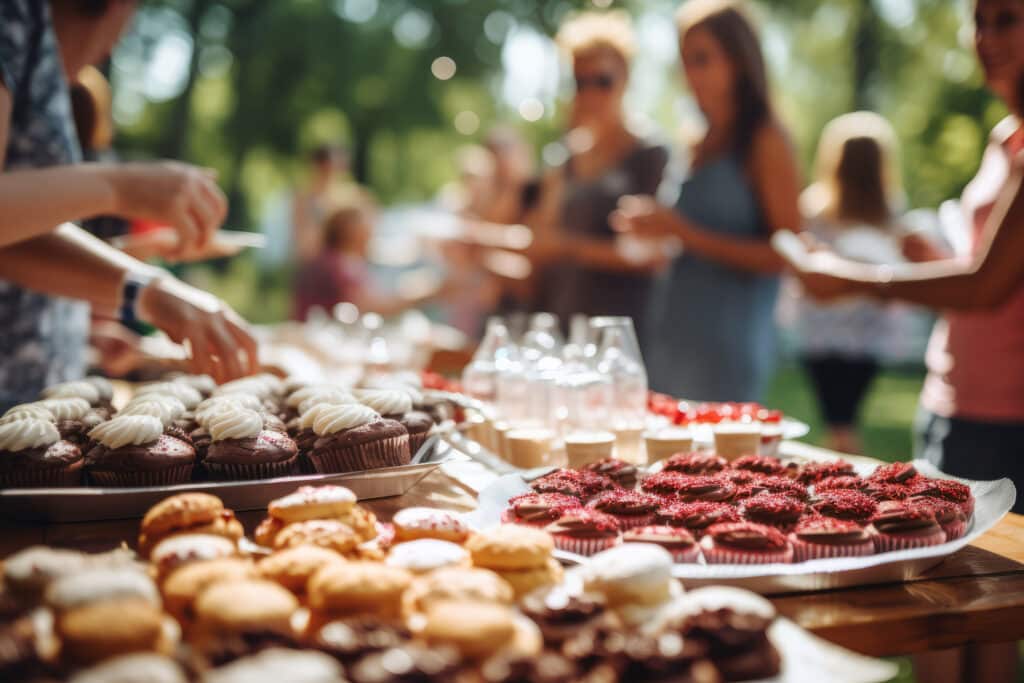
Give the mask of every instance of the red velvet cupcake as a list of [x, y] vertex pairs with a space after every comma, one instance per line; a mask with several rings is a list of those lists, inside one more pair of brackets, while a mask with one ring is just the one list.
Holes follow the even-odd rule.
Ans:
[[807, 517], [798, 522], [789, 539], [794, 551], [794, 561], [799, 562], [814, 559], [846, 557], [859, 557], [874, 554], [874, 543], [870, 534], [855, 522], [826, 517]]
[[662, 499], [654, 495], [636, 491], [625, 490], [603, 492], [588, 503], [586, 507], [614, 516], [619, 522], [622, 530], [627, 530], [635, 527], [646, 526], [653, 523], [656, 511], [662, 503]]
[[792, 531], [798, 521], [806, 510], [806, 505], [802, 502], [782, 494], [772, 494], [764, 493], [745, 500], [740, 507], [743, 518], [749, 521], [774, 527], [785, 533]]
[[674, 498], [688, 502], [698, 501], [725, 502], [732, 500], [736, 490], [735, 485], [723, 478], [715, 476], [689, 475], [678, 472], [661, 472], [642, 480], [641, 487], [644, 491]]
[[855, 522], [862, 526], [866, 526], [878, 510], [878, 503], [870, 497], [857, 491], [847, 490], [823, 491], [811, 504], [814, 511], [823, 516], [843, 520]]
[[953, 503], [959, 506], [969, 520], [974, 512], [974, 497], [968, 485], [949, 479], [935, 479], [922, 477], [909, 487], [909, 494], [915, 498], [935, 498]]
[[702, 537], [708, 527], [716, 524], [741, 521], [738, 509], [726, 503], [714, 502], [674, 502], [661, 506], [656, 513], [656, 524], [688, 529], [697, 538]]
[[739, 489], [750, 487], [765, 476], [750, 470], [745, 470], [726, 469], [716, 475], [734, 484]]
[[849, 476], [830, 477], [814, 484], [814, 489], [816, 493], [828, 491], [845, 490], [852, 490], [861, 491], [865, 485], [865, 481], [860, 477], [856, 475], [847, 475]]
[[921, 477], [912, 464], [907, 462], [896, 462], [880, 466], [868, 477], [868, 480], [890, 484], [897, 484], [908, 486], [920, 480]]
[[789, 563], [793, 562], [793, 549], [784, 533], [775, 528], [749, 522], [717, 524], [708, 529], [700, 544], [705, 561], [709, 564], [756, 564]]
[[878, 502], [895, 501], [901, 501], [905, 500], [910, 496], [911, 490], [909, 487], [899, 484], [893, 484], [876, 481], [871, 481], [865, 480], [861, 491]]
[[686, 528], [661, 525], [651, 525], [631, 529], [623, 532], [623, 543], [648, 543], [661, 546], [671, 554], [675, 563], [690, 563], [697, 562], [700, 556], [700, 549], [692, 534]]
[[502, 523], [511, 523], [542, 528], [561, 517], [562, 512], [580, 507], [582, 502], [577, 498], [557, 493], [528, 493], [513, 497], [509, 501], [509, 508], [504, 511], [501, 518]]
[[734, 460], [730, 465], [732, 469], [739, 470], [746, 470], [766, 475], [777, 476], [781, 475], [786, 471], [779, 458], [770, 456], [754, 455], [747, 455]]
[[877, 552], [881, 552], [933, 546], [945, 542], [947, 536], [936, 520], [934, 512], [927, 505], [914, 505], [898, 502], [887, 502], [880, 505], [878, 511], [874, 517], [870, 528]]
[[954, 503], [937, 498], [925, 498], [913, 498], [911, 504], [924, 506], [930, 508], [935, 516], [937, 522], [946, 534], [946, 540], [950, 541], [958, 539], [966, 533], [968, 518], [960, 507]]
[[810, 485], [831, 477], [849, 476], [855, 474], [855, 470], [852, 464], [844, 460], [840, 460], [824, 462], [809, 462], [800, 467], [797, 473], [797, 481], [806, 485]]
[[809, 495], [807, 487], [786, 477], [774, 476], [763, 476], [753, 481], [753, 486], [763, 492], [786, 495], [800, 501], [805, 502], [809, 499]]
[[714, 474], [725, 470], [729, 463], [722, 457], [712, 452], [692, 452], [690, 453], [678, 453], [663, 461], [662, 471], [680, 472], [685, 474], [698, 475]]
[[556, 547], [562, 550], [586, 556], [594, 555], [619, 543], [621, 536], [619, 522], [610, 515], [584, 508], [565, 511], [558, 520], [544, 528], [552, 537]]
[[532, 482], [531, 486], [537, 493], [559, 493], [577, 498], [584, 502], [601, 492], [620, 488], [611, 478], [592, 472], [583, 470], [579, 471], [562, 469], [551, 473]]
[[638, 480], [638, 470], [636, 466], [628, 462], [614, 458], [607, 458], [588, 464], [580, 469], [598, 474], [607, 477], [611, 479], [624, 488], [629, 489], [635, 488]]

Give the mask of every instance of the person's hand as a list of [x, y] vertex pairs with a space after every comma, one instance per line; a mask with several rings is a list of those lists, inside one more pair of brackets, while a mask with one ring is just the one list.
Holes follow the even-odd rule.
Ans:
[[103, 370], [104, 374], [110, 377], [123, 377], [138, 367], [144, 355], [140, 350], [140, 336], [119, 323], [112, 321], [94, 321], [90, 331], [90, 344], [96, 351], [95, 363]]
[[110, 184], [114, 198], [114, 213], [125, 217], [146, 219], [166, 224], [173, 228], [178, 238], [176, 254], [186, 253], [204, 250], [215, 232], [220, 228], [227, 214], [227, 200], [216, 184], [214, 171], [176, 162], [163, 162], [102, 165], [101, 171]]
[[258, 369], [257, 346], [244, 321], [228, 306], [215, 296], [192, 287], [170, 276], [161, 276], [152, 281], [141, 293], [139, 299], [140, 318], [161, 329], [174, 341], [188, 346], [190, 364], [194, 372], [211, 375], [219, 383], [255, 373]]
[[905, 236], [901, 242], [901, 250], [904, 256], [907, 260], [915, 263], [933, 261], [949, 258], [949, 255], [940, 250], [932, 241], [923, 235], [916, 233], [912, 233]]
[[160, 229], [138, 234], [129, 235], [112, 240], [111, 244], [129, 255], [144, 261], [153, 258], [159, 258], [170, 263], [185, 263], [230, 257], [238, 254], [245, 246], [220, 239], [216, 235], [203, 246], [189, 246], [182, 249], [178, 236], [173, 229]]
[[616, 231], [635, 234], [640, 237], [650, 237], [654, 238], [670, 236], [682, 237], [685, 241], [686, 224], [675, 211], [658, 203], [653, 197], [642, 195], [629, 195], [619, 198], [618, 209], [609, 215], [609, 223]]

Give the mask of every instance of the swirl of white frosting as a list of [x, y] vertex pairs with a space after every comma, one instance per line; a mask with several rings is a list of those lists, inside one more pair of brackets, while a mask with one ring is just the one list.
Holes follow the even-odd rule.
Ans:
[[32, 402], [14, 406], [4, 413], [0, 420], [0, 424], [5, 424], [12, 422], [29, 418], [36, 419], [42, 419], [55, 424], [57, 417], [49, 410], [44, 407], [41, 402]]
[[262, 403], [258, 398], [252, 395], [239, 393], [216, 396], [205, 400], [196, 408], [195, 419], [201, 426], [206, 427], [212, 418], [221, 412], [239, 407], [257, 411], [262, 410]]
[[253, 376], [253, 378], [263, 382], [268, 388], [272, 394], [282, 395], [285, 391], [285, 385], [283, 380], [274, 374], [265, 372]]
[[303, 387], [289, 394], [285, 402], [287, 406], [296, 408], [309, 399], [324, 395], [330, 395], [347, 396], [351, 398], [351, 394], [340, 386], [329, 384], [315, 384]]
[[164, 428], [160, 418], [150, 415], [119, 415], [95, 427], [89, 433], [89, 437], [109, 448], [118, 448], [128, 445], [141, 445], [155, 442], [162, 434]]
[[170, 425], [186, 411], [182, 402], [172, 396], [160, 394], [149, 394], [142, 396], [137, 396], [127, 403], [117, 415], [145, 415], [157, 417], [165, 427]]
[[222, 441], [230, 439], [256, 438], [262, 432], [264, 424], [262, 416], [258, 412], [237, 406], [235, 406], [218, 413], [208, 422], [207, 428], [213, 441]]
[[57, 421], [66, 420], [78, 420], [85, 416], [92, 408], [86, 400], [81, 398], [61, 398], [57, 399], [45, 399], [37, 402], [37, 404], [51, 413]]
[[27, 449], [48, 446], [60, 440], [60, 435], [55, 425], [49, 420], [27, 417], [0, 425], [0, 450], [9, 451], [19, 451]]
[[323, 413], [330, 410], [333, 407], [341, 405], [362, 405], [353, 398], [351, 401], [346, 400], [334, 401], [327, 400], [307, 407], [305, 411], [300, 412], [299, 425], [301, 429], [312, 429], [317, 418]]
[[373, 409], [382, 415], [393, 415], [404, 414], [412, 410], [412, 400], [408, 394], [399, 390], [363, 390], [358, 393], [358, 397], [361, 403]]
[[113, 397], [113, 387], [109, 380], [100, 376], [92, 375], [85, 378], [85, 381], [89, 383], [95, 387], [99, 393], [100, 399], [109, 402]]
[[169, 376], [172, 381], [177, 382], [184, 383], [196, 389], [202, 394], [208, 395], [213, 393], [217, 387], [215, 380], [209, 375], [203, 374], [190, 374], [178, 373]]
[[89, 402], [90, 405], [96, 405], [101, 399], [101, 394], [99, 389], [95, 385], [88, 381], [83, 380], [62, 383], [49, 387], [42, 392], [42, 398], [82, 398]]
[[138, 389], [136, 393], [136, 397], [146, 396], [154, 394], [167, 395], [177, 398], [184, 406], [188, 410], [194, 409], [203, 399], [199, 391], [191, 386], [183, 382], [173, 381], [175, 382], [162, 382], [146, 385]]
[[320, 409], [317, 417], [313, 423], [313, 430], [318, 436], [322, 436], [357, 427], [378, 420], [380, 416], [377, 412], [366, 406], [355, 404], [346, 404], [342, 405], [327, 405]]
[[354, 396], [345, 390], [337, 389], [330, 389], [310, 396], [300, 403], [298, 407], [298, 414], [303, 415], [315, 406], [323, 404], [332, 405], [359, 404], [359, 402]]
[[215, 396], [220, 396], [238, 393], [245, 394], [254, 395], [262, 399], [267, 398], [274, 392], [268, 383], [256, 377], [246, 377], [221, 384], [215, 392]]

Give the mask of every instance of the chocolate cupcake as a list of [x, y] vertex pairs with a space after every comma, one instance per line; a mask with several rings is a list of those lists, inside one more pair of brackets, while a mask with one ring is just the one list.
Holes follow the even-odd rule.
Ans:
[[144, 385], [139, 387], [135, 394], [135, 398], [150, 395], [172, 396], [180, 401], [187, 411], [193, 411], [204, 399], [199, 390], [184, 382], [172, 381], [168, 382], [158, 382]]
[[577, 498], [583, 502], [587, 501], [602, 492], [620, 488], [611, 478], [586, 470], [557, 470], [530, 483], [532, 489], [539, 493], [559, 493]]
[[920, 480], [921, 477], [912, 463], [904, 462], [895, 462], [877, 467], [867, 478], [871, 481], [908, 486]]
[[957, 504], [969, 520], [973, 516], [974, 508], [974, 498], [969, 486], [960, 482], [948, 479], [934, 479], [922, 477], [909, 487], [909, 493], [914, 498], [933, 498]]
[[866, 482], [860, 477], [856, 475], [848, 475], [844, 476], [827, 478], [819, 482], [814, 485], [815, 494], [827, 491], [848, 490], [863, 491]]
[[59, 398], [57, 399], [44, 399], [36, 402], [18, 405], [8, 410], [0, 420], [0, 424], [28, 417], [44, 419], [53, 423], [63, 439], [70, 441], [81, 448], [88, 444], [87, 434], [90, 429], [104, 420], [83, 398]]
[[528, 493], [513, 497], [509, 501], [509, 506], [502, 515], [501, 522], [542, 528], [561, 517], [563, 512], [581, 507], [581, 502], [578, 498], [557, 493]]
[[614, 516], [619, 522], [623, 531], [636, 527], [649, 525], [653, 522], [656, 510], [663, 504], [658, 496], [630, 490], [620, 490], [601, 493], [588, 503], [587, 507]]
[[670, 471], [658, 473], [647, 478], [642, 482], [641, 487], [644, 491], [672, 497], [685, 502], [705, 501], [710, 502], [727, 502], [732, 500], [737, 488], [730, 482], [721, 477], [700, 475], [688, 475], [677, 472]]
[[870, 531], [873, 535], [876, 551], [881, 552], [933, 546], [946, 542], [946, 535], [937, 521], [933, 511], [928, 505], [916, 505], [900, 502], [887, 502], [879, 505], [878, 511], [871, 522]]
[[65, 382], [47, 388], [41, 394], [41, 399], [70, 398], [80, 398], [85, 400], [105, 418], [113, 413], [112, 400], [112, 388], [109, 383], [101, 378], [89, 378], [84, 380]]
[[705, 561], [709, 564], [751, 564], [790, 563], [793, 559], [793, 550], [785, 534], [773, 527], [749, 522], [716, 524], [708, 529], [700, 544]]
[[798, 522], [789, 538], [794, 550], [794, 562], [800, 562], [813, 559], [844, 557], [859, 557], [874, 554], [874, 544], [871, 537], [863, 527], [855, 522], [826, 517], [807, 517]]
[[172, 381], [186, 384], [197, 390], [204, 399], [211, 397], [218, 386], [215, 381], [210, 375], [200, 374], [170, 373], [167, 377]]
[[284, 418], [286, 423], [299, 417], [311, 408], [322, 403], [342, 404], [347, 403], [358, 403], [357, 399], [348, 391], [337, 385], [320, 383], [322, 384], [310, 384], [300, 387], [289, 393], [284, 401]]
[[610, 548], [620, 542], [620, 526], [618, 520], [609, 515], [593, 510], [580, 508], [566, 511], [558, 520], [544, 528], [551, 536], [556, 547], [565, 551], [587, 556], [593, 555]]
[[363, 405], [371, 408], [387, 419], [391, 419], [399, 422], [404, 426], [409, 434], [410, 456], [415, 455], [425, 442], [434, 423], [430, 416], [425, 413], [413, 410], [413, 402], [410, 393], [398, 390], [363, 390], [358, 393], [357, 397]]
[[656, 514], [656, 524], [688, 529], [698, 540], [710, 526], [721, 523], [741, 521], [739, 511], [734, 507], [726, 503], [716, 502], [674, 502], [666, 504], [659, 508]]
[[857, 491], [847, 490], [821, 492], [812, 503], [813, 510], [822, 516], [855, 522], [865, 527], [871, 520], [878, 508], [878, 503], [869, 496]]
[[671, 471], [694, 475], [706, 475], [713, 474], [723, 471], [728, 465], [726, 459], [712, 452], [693, 452], [689, 453], [680, 453], [672, 456], [665, 460], [662, 469], [664, 471]]
[[694, 537], [687, 528], [662, 525], [649, 525], [623, 531], [623, 543], [648, 543], [661, 546], [671, 554], [674, 562], [679, 563], [692, 563], [697, 561], [700, 556], [700, 550]]
[[844, 460], [840, 460], [821, 462], [814, 461], [806, 463], [800, 467], [796, 474], [796, 480], [805, 485], [810, 485], [831, 477], [848, 476], [856, 474], [855, 470], [852, 464]]
[[307, 455], [316, 473], [323, 473], [357, 471], [399, 466], [409, 463], [408, 433], [400, 423], [382, 417], [370, 408], [360, 405], [336, 405], [323, 408], [312, 426], [318, 438]]
[[767, 492], [765, 493], [781, 494], [805, 502], [809, 499], [809, 493], [807, 487], [786, 477], [776, 476], [762, 476], [755, 479], [751, 486], [753, 487], [752, 494]]
[[48, 420], [30, 417], [26, 417], [0, 425], [0, 488], [25, 487], [73, 486], [80, 483], [83, 464], [83, 458], [79, 447], [69, 441], [62, 439], [55, 425]]
[[125, 415], [116, 417], [95, 427], [88, 435], [98, 444], [87, 453], [85, 461], [86, 473], [92, 482], [101, 486], [121, 487], [130, 486], [159, 486], [185, 483], [190, 480], [195, 460], [195, 451], [190, 444], [165, 434], [163, 425], [157, 417], [146, 415]]
[[734, 460], [731, 464], [731, 468], [739, 470], [746, 470], [766, 475], [778, 476], [783, 474], [786, 469], [778, 458], [770, 456], [754, 455], [747, 455]]
[[916, 505], [921, 505], [931, 509], [938, 523], [946, 534], [946, 540], [950, 541], [958, 539], [966, 533], [968, 518], [959, 506], [951, 502], [937, 498], [915, 498], [911, 501]]
[[208, 424], [211, 440], [203, 462], [204, 469], [214, 480], [235, 480], [272, 478], [284, 476], [294, 473], [297, 460], [297, 446], [289, 437], [278, 432], [265, 429], [263, 418], [258, 412], [242, 408], [237, 408], [218, 413]]
[[548, 590], [536, 591], [524, 597], [520, 604], [522, 611], [538, 625], [547, 647], [558, 648], [578, 631], [596, 622], [605, 613], [606, 605], [603, 597], [595, 593], [582, 593], [574, 596], [559, 586]]
[[589, 464], [582, 468], [583, 469], [610, 478], [620, 486], [627, 489], [634, 489], [638, 481], [638, 470], [636, 466], [628, 462], [614, 458], [607, 458]]
[[168, 394], [151, 393], [134, 397], [116, 414], [120, 416], [140, 415], [156, 417], [161, 421], [165, 434], [191, 444], [191, 433], [195, 428], [193, 418], [185, 418], [186, 408], [183, 402], [177, 398]]
[[741, 505], [741, 513], [744, 518], [749, 521], [774, 527], [786, 533], [791, 532], [806, 509], [806, 505], [802, 502], [782, 494], [763, 493], [752, 497], [744, 501]]

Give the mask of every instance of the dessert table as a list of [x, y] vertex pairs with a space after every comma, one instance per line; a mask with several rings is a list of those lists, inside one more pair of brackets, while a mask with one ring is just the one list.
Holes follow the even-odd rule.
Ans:
[[[817, 635], [842, 646], [869, 656], [901, 655], [956, 646], [971, 642], [991, 642], [1024, 639], [1024, 516], [1008, 514], [996, 527], [934, 568], [911, 582], [771, 596], [780, 614]], [[138, 519], [68, 524], [23, 524], [0, 519], [0, 558], [33, 544], [43, 544], [95, 551], [110, 549], [137, 535]], [[438, 507], [459, 511], [473, 510], [476, 503], [475, 492], [441, 468], [431, 473], [404, 496], [366, 501], [365, 505], [385, 521], [398, 510], [410, 506]], [[831, 458], [840, 455], [794, 442], [783, 443], [783, 454]], [[265, 515], [265, 511], [238, 512], [238, 517], [250, 533]], [[856, 457], [843, 455], [846, 459], [856, 461]]]

